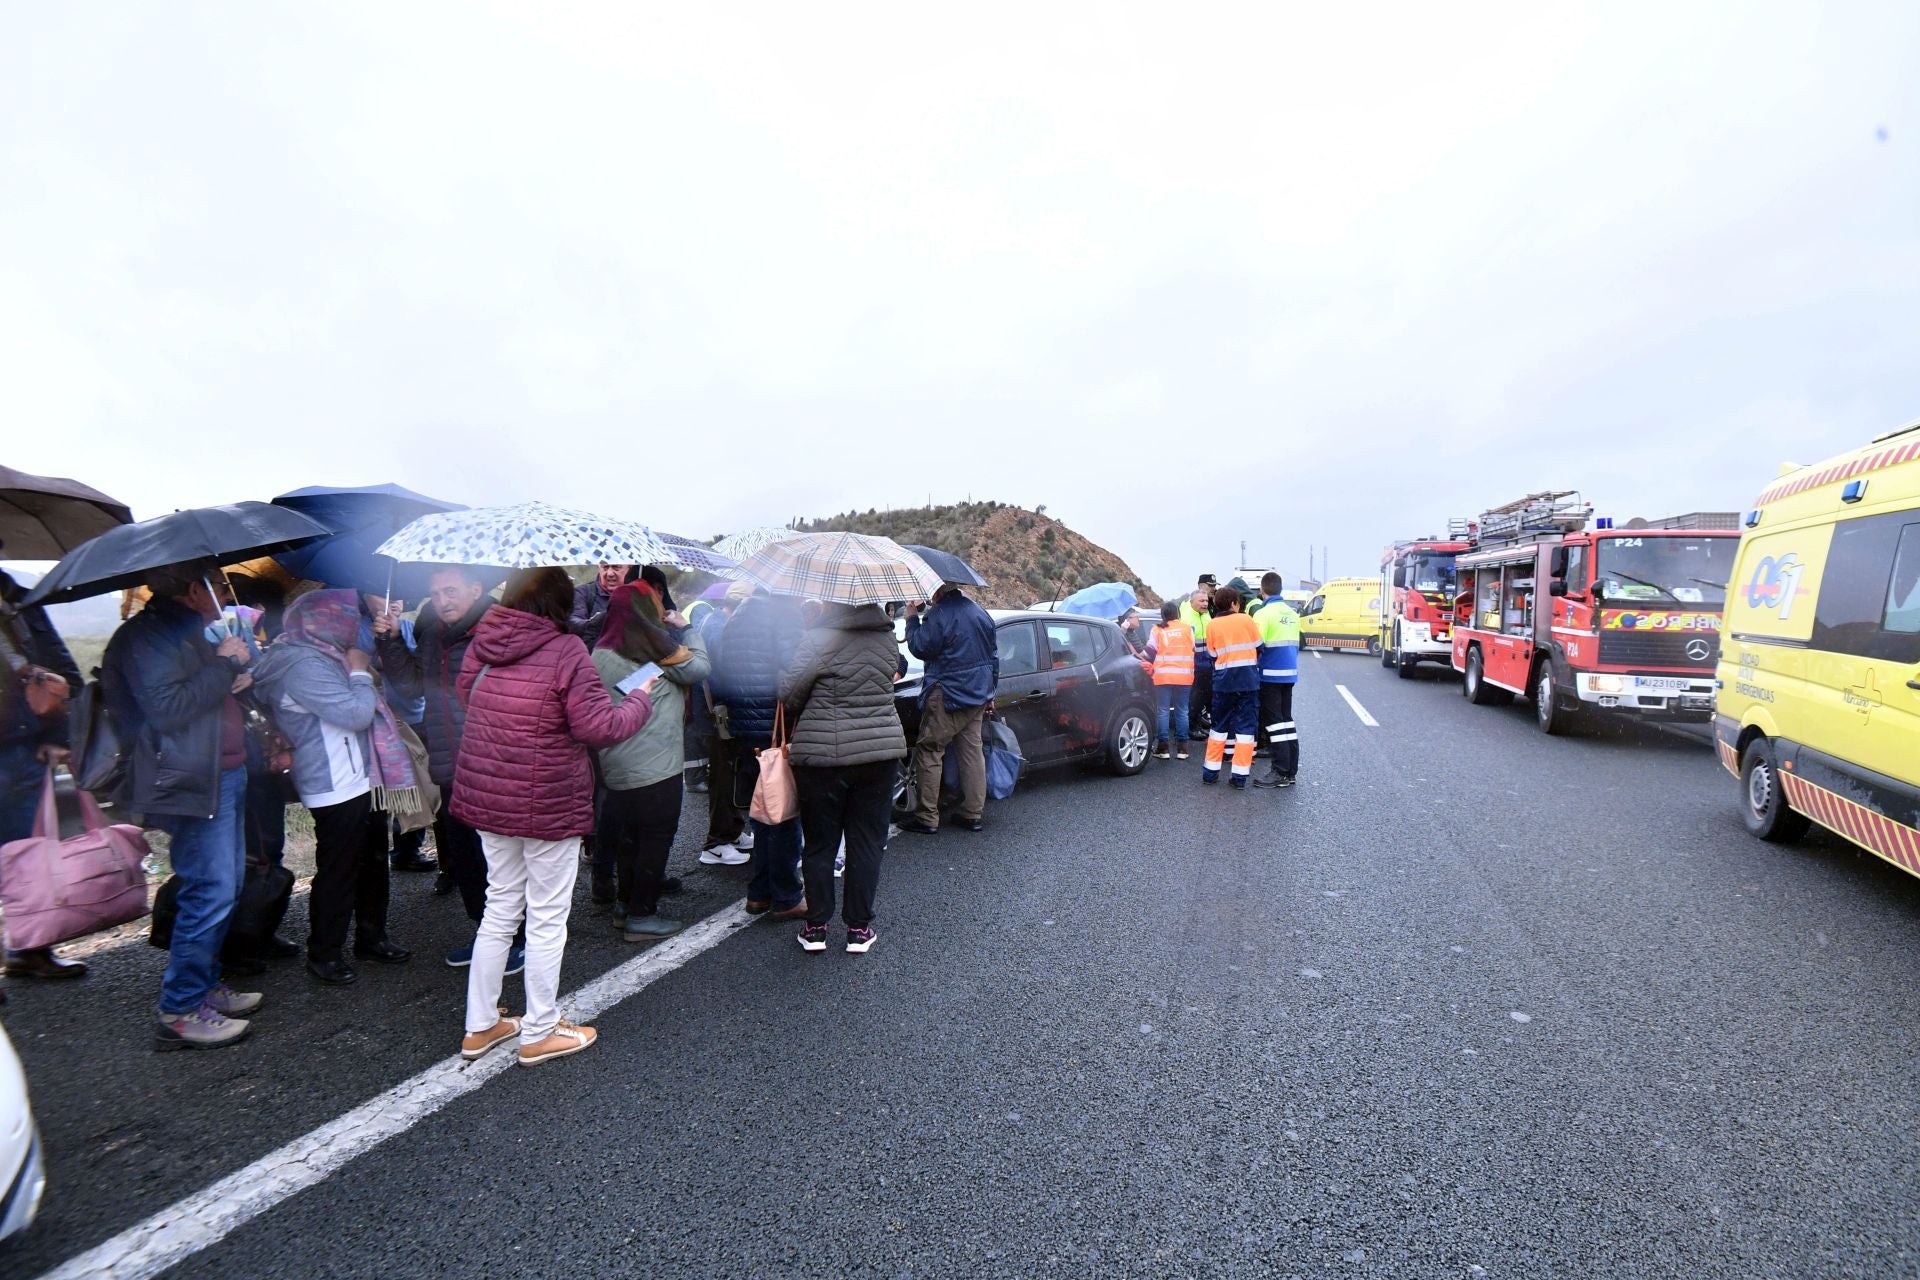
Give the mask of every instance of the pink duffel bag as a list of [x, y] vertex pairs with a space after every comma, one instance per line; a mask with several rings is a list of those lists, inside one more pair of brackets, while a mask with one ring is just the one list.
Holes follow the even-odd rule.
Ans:
[[84, 831], [60, 840], [53, 771], [48, 769], [32, 836], [0, 846], [0, 907], [4, 907], [6, 946], [17, 951], [45, 947], [143, 917], [148, 911], [146, 878], [141, 863], [149, 848], [139, 827], [105, 823], [97, 806], [85, 791], [77, 792]]

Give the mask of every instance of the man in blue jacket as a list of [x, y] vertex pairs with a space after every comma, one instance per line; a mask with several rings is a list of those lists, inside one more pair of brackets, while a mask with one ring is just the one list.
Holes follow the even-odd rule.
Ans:
[[991, 616], [953, 584], [944, 585], [928, 608], [914, 602], [907, 606], [906, 642], [909, 650], [926, 664], [919, 734], [915, 749], [918, 789], [916, 811], [902, 829], [928, 835], [937, 832], [944, 757], [950, 744], [957, 749], [961, 802], [956, 821], [969, 831], [981, 831], [986, 797], [986, 778], [981, 729], [985, 713], [992, 704], [998, 680], [997, 631]]
[[205, 633], [221, 609], [209, 586], [215, 565], [188, 562], [152, 571], [146, 580], [154, 598], [114, 635], [103, 657], [102, 685], [116, 728], [125, 744], [127, 776], [121, 803], [170, 835], [170, 863], [179, 882], [178, 907], [160, 998], [154, 1043], [157, 1050], [213, 1048], [236, 1043], [250, 1028], [245, 1018], [263, 1002], [259, 993], [236, 992], [221, 981], [219, 956], [243, 876], [246, 737], [243, 713], [235, 695], [250, 687], [252, 651], [242, 637], [226, 634], [216, 644]]

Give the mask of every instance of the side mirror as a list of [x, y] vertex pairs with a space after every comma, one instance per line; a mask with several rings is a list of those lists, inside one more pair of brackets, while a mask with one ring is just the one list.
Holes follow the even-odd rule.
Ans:
[[1552, 597], [1565, 597], [1568, 593], [1568, 583], [1563, 579], [1555, 579], [1550, 582], [1549, 592]]
[[1551, 553], [1549, 576], [1558, 579], [1563, 579], [1567, 576], [1569, 567], [1569, 550], [1564, 546], [1554, 547]]

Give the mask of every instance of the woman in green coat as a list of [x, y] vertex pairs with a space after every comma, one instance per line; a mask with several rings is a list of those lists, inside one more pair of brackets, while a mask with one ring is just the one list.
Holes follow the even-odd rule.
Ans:
[[684, 929], [686, 922], [661, 914], [659, 907], [669, 853], [680, 822], [685, 757], [683, 728], [688, 690], [707, 679], [711, 667], [703, 640], [677, 612], [662, 612], [660, 596], [643, 580], [621, 586], [609, 596], [604, 627], [591, 658], [616, 705], [635, 691], [644, 691], [653, 703], [653, 715], [636, 735], [597, 753], [606, 794], [599, 819], [597, 837], [614, 855], [619, 901], [625, 910], [624, 937], [629, 942], [654, 942]]

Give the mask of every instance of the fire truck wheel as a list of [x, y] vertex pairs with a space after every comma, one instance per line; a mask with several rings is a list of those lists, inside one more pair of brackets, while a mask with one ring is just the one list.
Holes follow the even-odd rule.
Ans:
[[1779, 774], [1770, 744], [1766, 738], [1757, 738], [1746, 748], [1742, 758], [1742, 777], [1744, 792], [1742, 808], [1743, 819], [1748, 830], [1763, 840], [1780, 843], [1792, 842], [1804, 836], [1810, 827], [1809, 819], [1788, 804], [1779, 780]]
[[1502, 704], [1510, 700], [1510, 695], [1486, 682], [1481, 649], [1476, 645], [1469, 648], [1462, 689], [1463, 695], [1474, 705], [1485, 706]]
[[1536, 714], [1536, 723], [1542, 732], [1550, 736], [1556, 736], [1571, 732], [1577, 725], [1578, 711], [1563, 706], [1559, 700], [1551, 665], [1543, 662], [1536, 674], [1533, 696]]
[[1396, 666], [1398, 658], [1398, 633], [1396, 628], [1391, 644], [1381, 648], [1381, 663], [1384, 669]]
[[1396, 641], [1393, 657], [1393, 664], [1398, 678], [1404, 680], [1412, 679], [1418, 663], [1417, 659], [1409, 658], [1400, 648]]

